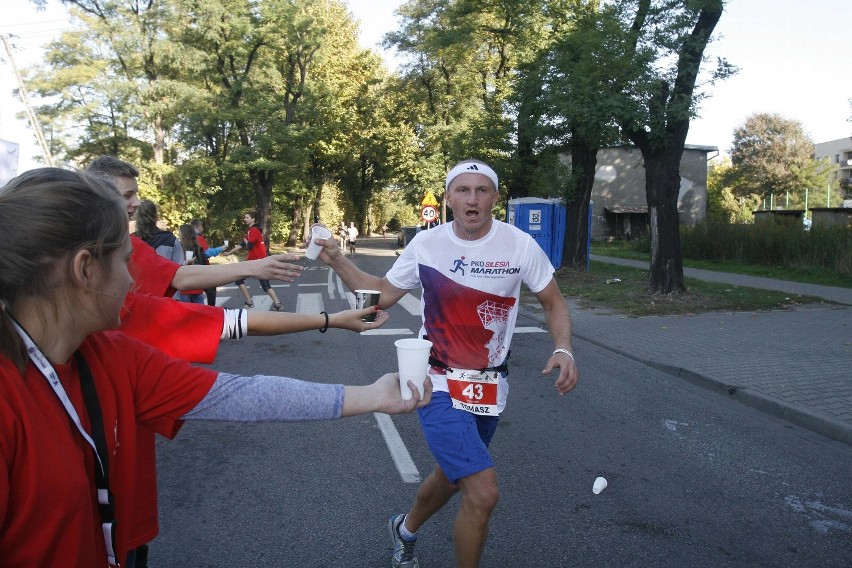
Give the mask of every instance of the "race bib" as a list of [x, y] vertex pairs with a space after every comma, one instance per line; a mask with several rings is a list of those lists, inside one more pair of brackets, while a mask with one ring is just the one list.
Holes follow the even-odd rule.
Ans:
[[446, 377], [453, 407], [459, 409], [479, 415], [498, 416], [498, 391], [500, 371], [484, 371], [457, 369], [448, 369]]

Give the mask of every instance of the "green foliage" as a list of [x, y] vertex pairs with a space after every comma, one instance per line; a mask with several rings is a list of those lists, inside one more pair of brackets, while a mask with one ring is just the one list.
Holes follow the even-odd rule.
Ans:
[[760, 205], [760, 198], [744, 196], [733, 187], [737, 182], [737, 178], [733, 173], [733, 168], [730, 158], [726, 157], [719, 160], [711, 162], [708, 169], [707, 184], [707, 220], [711, 223], [748, 223], [753, 222], [753, 211], [758, 209]]
[[730, 185], [737, 195], [751, 199], [772, 196], [776, 199], [783, 198], [788, 208], [804, 208], [804, 189], [826, 188], [831, 182], [832, 169], [827, 161], [817, 162], [812, 159], [814, 144], [804, 131], [803, 125], [799, 122], [776, 114], [758, 113], [750, 116], [735, 130], [731, 156], [733, 166], [728, 175]]

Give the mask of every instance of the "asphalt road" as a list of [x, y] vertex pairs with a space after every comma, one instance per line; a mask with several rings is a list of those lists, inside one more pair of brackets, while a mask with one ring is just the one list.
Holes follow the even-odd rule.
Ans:
[[[512, 348], [509, 403], [492, 445], [501, 487], [501, 499], [492, 521], [482, 566], [507, 568], [587, 566], [648, 567], [786, 566], [849, 567], [852, 553], [852, 449], [588, 343], [575, 341], [582, 382], [574, 392], [560, 397], [540, 371], [552, 348], [547, 333], [534, 332], [542, 323], [522, 315]], [[159, 440], [161, 534], [151, 545], [151, 567], [389, 567], [390, 544], [385, 529], [390, 514], [406, 510], [418, 485], [404, 481], [374, 415], [329, 422], [282, 424], [188, 423], [174, 441]], [[325, 382], [365, 384], [396, 367], [393, 339], [418, 330], [420, 318], [397, 304], [384, 331], [390, 335], [362, 335], [336, 330], [224, 343], [213, 367], [229, 372], [281, 374]], [[277, 289], [287, 311], [314, 306], [320, 298], [324, 309], [335, 311], [348, 306], [334, 279], [320, 263], [305, 261], [309, 267], [298, 284]], [[424, 568], [453, 567], [451, 531], [457, 503], [452, 502], [419, 531], [418, 555]], [[391, 419], [419, 475], [428, 475], [432, 462], [414, 414]], [[371, 272], [384, 273], [394, 257], [358, 255], [355, 260]], [[599, 496], [591, 492], [597, 476], [607, 477], [609, 485]], [[241, 303], [235, 291], [219, 291], [234, 307]], [[251, 281], [255, 295], [263, 292]]]

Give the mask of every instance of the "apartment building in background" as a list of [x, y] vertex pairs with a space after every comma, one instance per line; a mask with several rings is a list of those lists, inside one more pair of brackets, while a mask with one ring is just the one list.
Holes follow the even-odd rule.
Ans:
[[815, 144], [814, 158], [820, 160], [824, 158], [828, 158], [830, 163], [837, 168], [835, 173], [836, 179], [840, 181], [840, 186], [847, 198], [852, 192], [852, 137], [847, 137], [839, 139]]

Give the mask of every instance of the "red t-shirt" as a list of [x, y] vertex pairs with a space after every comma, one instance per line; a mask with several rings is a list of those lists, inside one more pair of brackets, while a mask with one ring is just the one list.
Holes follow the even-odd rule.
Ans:
[[133, 291], [159, 296], [172, 297], [177, 290], [170, 286], [180, 265], [158, 255], [153, 248], [135, 235], [131, 235], [132, 253], [130, 267], [130, 271], [134, 281]]
[[258, 225], [253, 225], [248, 231], [245, 237], [245, 241], [252, 246], [248, 249], [247, 260], [252, 260], [265, 258], [267, 255], [265, 244], [262, 233]]
[[[129, 292], [122, 309], [120, 331], [173, 357], [196, 363], [211, 363], [215, 357], [220, 340], [224, 322], [224, 308], [179, 302], [174, 299]], [[155, 435], [146, 428], [139, 428], [137, 438], [138, 467], [136, 481], [137, 505], [131, 526], [122, 526], [122, 531], [127, 538], [131, 549], [153, 540], [159, 532], [158, 514]]]
[[204, 235], [202, 234], [196, 234], [196, 239], [198, 243], [199, 246], [205, 251], [209, 248], [210, 248], [208, 244]]
[[[94, 482], [94, 463], [92, 450], [73, 424], [47, 381], [30, 362], [23, 377], [7, 358], [0, 357], [0, 484], [0, 557], [5, 568], [40, 566], [105, 567], [107, 563]], [[171, 358], [118, 332], [103, 332], [89, 336], [80, 348], [92, 372], [103, 416], [110, 471], [110, 486], [115, 498], [118, 556], [123, 559], [130, 548], [127, 535], [138, 496], [135, 487], [138, 464], [136, 445], [138, 428], [142, 426], [173, 439], [182, 424], [180, 417], [197, 405], [209, 391], [216, 377], [215, 371], [193, 367], [184, 361]], [[55, 366], [57, 373], [86, 430], [90, 431], [88, 417], [82, 398], [76, 361], [72, 357], [69, 363]]]
[[[171, 283], [180, 265], [156, 254], [154, 249], [135, 235], [131, 235], [132, 251], [130, 270], [134, 280], [133, 291], [127, 295], [122, 312], [122, 331], [172, 356], [198, 363], [211, 363], [215, 355], [223, 327], [224, 309], [175, 301], [170, 297], [176, 292]], [[137, 506], [132, 523], [124, 524], [123, 531], [132, 549], [151, 541], [159, 533], [157, 492], [155, 438], [153, 432], [145, 428], [139, 428], [136, 444], [138, 456], [138, 469], [136, 478]]]

